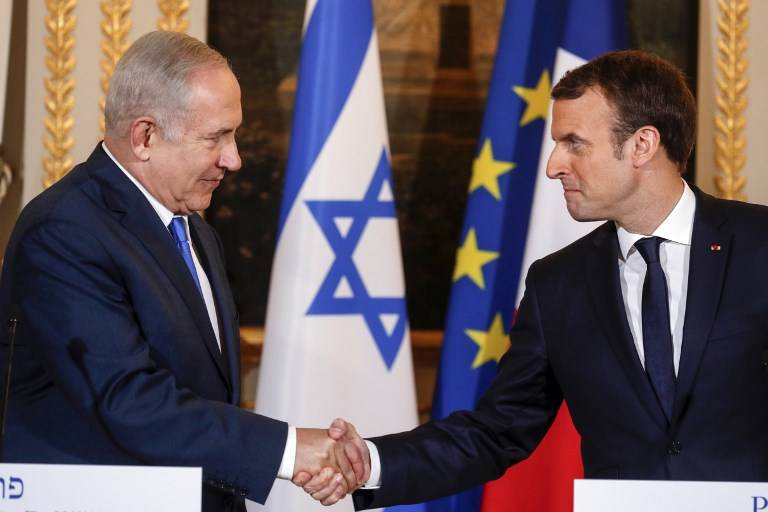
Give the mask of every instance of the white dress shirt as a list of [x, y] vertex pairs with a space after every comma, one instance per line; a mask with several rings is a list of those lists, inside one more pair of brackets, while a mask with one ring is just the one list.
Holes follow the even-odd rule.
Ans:
[[[199, 261], [194, 244], [190, 235], [190, 230], [187, 216], [182, 216], [185, 220], [185, 227], [192, 251], [194, 265], [198, 278], [211, 325], [213, 329], [217, 343], [221, 351], [220, 333], [217, 314], [211, 286], [206, 274]], [[110, 152], [106, 145], [102, 142], [102, 147], [106, 153], [118, 167], [142, 193], [156, 212], [164, 226], [168, 227], [173, 218], [177, 216], [161, 203], [145, 189], [141, 183], [120, 164]]]
[[[677, 376], [680, 360], [687, 293], [691, 242], [696, 201], [693, 192], [684, 181], [684, 190], [675, 207], [652, 234], [662, 238], [659, 255], [662, 268], [666, 277], [673, 346], [673, 360], [675, 373]], [[646, 236], [632, 233], [617, 225], [617, 233], [620, 249], [618, 262], [622, 295], [629, 325], [640, 361], [644, 365], [644, 349], [642, 331], [642, 292], [647, 266], [643, 258], [633, 244]]]
[[[658, 236], [664, 239], [660, 247], [660, 259], [667, 281], [673, 344], [673, 358], [676, 375], [678, 371], [682, 344], [683, 326], [687, 293], [691, 240], [696, 202], [694, 194], [684, 181], [684, 190], [677, 204], [651, 236]], [[647, 236], [632, 233], [617, 225], [617, 232], [620, 248], [620, 253], [618, 261], [622, 295], [627, 316], [634, 341], [640, 360], [644, 368], [644, 354], [642, 334], [642, 291], [647, 265], [634, 246], [636, 241]], [[372, 470], [371, 477], [365, 487], [375, 488], [381, 485], [380, 477], [381, 473], [379, 450], [371, 443], [367, 441], [371, 455]]]

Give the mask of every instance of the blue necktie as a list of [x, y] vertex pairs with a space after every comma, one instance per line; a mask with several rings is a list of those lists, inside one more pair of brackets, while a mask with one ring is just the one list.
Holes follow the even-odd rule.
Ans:
[[666, 278], [659, 259], [659, 248], [663, 239], [655, 236], [636, 241], [635, 246], [647, 264], [647, 270], [644, 281], [642, 296], [642, 332], [645, 357], [645, 369], [668, 420], [671, 420], [675, 390], [675, 377], [673, 359], [673, 346], [671, 332]]
[[202, 294], [201, 287], [193, 260], [190, 243], [187, 236], [186, 223], [186, 219], [183, 217], [174, 217], [169, 225], [169, 229], [185, 263], [193, 278], [198, 290]]

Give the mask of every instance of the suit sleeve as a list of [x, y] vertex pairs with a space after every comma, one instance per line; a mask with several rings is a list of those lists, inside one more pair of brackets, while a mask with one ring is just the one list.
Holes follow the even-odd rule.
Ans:
[[411, 431], [371, 439], [379, 449], [382, 469], [380, 489], [358, 491], [353, 495], [356, 509], [378, 508], [404, 503], [417, 503], [460, 492], [471, 487], [500, 477], [509, 466], [528, 457], [541, 440], [551, 424], [562, 401], [562, 394], [549, 366], [538, 305], [534, 265], [528, 275], [525, 292], [511, 336], [511, 346], [501, 361], [495, 379], [474, 410], [457, 412], [444, 419], [427, 423]]
[[278, 470], [287, 434], [285, 423], [244, 411], [233, 405], [205, 399], [178, 385], [172, 373], [156, 364], [136, 318], [123, 276], [100, 241], [81, 226], [71, 222], [49, 220], [30, 229], [19, 242], [13, 257], [13, 288], [13, 296], [21, 311], [18, 335], [29, 343], [42, 364], [48, 378], [81, 415], [95, 419], [117, 447], [141, 463], [157, 465], [202, 466], [205, 479], [219, 487], [260, 502], [266, 499]]

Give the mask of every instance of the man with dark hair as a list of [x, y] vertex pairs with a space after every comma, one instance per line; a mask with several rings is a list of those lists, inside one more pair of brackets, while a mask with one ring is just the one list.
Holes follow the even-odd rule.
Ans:
[[[589, 235], [531, 265], [507, 354], [502, 359], [494, 382], [473, 411], [463, 411], [403, 433], [371, 439], [372, 488], [357, 491], [354, 496], [357, 508], [373, 508], [429, 500], [498, 478], [511, 465], [527, 457], [543, 438], [563, 400], [567, 401], [575, 425], [582, 438], [581, 450], [586, 478], [768, 481], [768, 360], [766, 356], [768, 317], [768, 207], [716, 199], [685, 183], [680, 176], [693, 144], [695, 106], [681, 73], [662, 59], [636, 50], [608, 53], [568, 73], [555, 88], [551, 133], [555, 142], [546, 174], [562, 183], [568, 210], [576, 220], [608, 220]], [[322, 485], [302, 473], [294, 480], [311, 493]], [[347, 435], [355, 438], [354, 428], [346, 426]]]
[[574, 100], [583, 96], [588, 89], [598, 89], [614, 110], [614, 117], [612, 128], [617, 158], [621, 158], [621, 146], [640, 126], [649, 125], [657, 128], [661, 136], [661, 143], [670, 161], [678, 165], [680, 170], [684, 170], [694, 144], [696, 117], [696, 104], [683, 73], [671, 63], [652, 54], [633, 50], [627, 50], [604, 55], [566, 73], [553, 89], [551, 95], [554, 100]]

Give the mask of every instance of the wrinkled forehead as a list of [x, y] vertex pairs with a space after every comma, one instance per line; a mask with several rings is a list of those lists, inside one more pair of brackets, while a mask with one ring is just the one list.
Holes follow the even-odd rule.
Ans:
[[224, 66], [219, 68], [203, 72], [196, 72], [190, 79], [188, 83], [188, 90], [187, 113], [193, 115], [203, 115], [207, 116], [227, 111], [241, 110], [241, 92], [239, 84], [230, 70]]
[[240, 101], [240, 88], [239, 83], [230, 69], [226, 66], [218, 65], [202, 67], [192, 72], [191, 72], [186, 81], [188, 90], [190, 97], [197, 96], [201, 99], [233, 98]]

